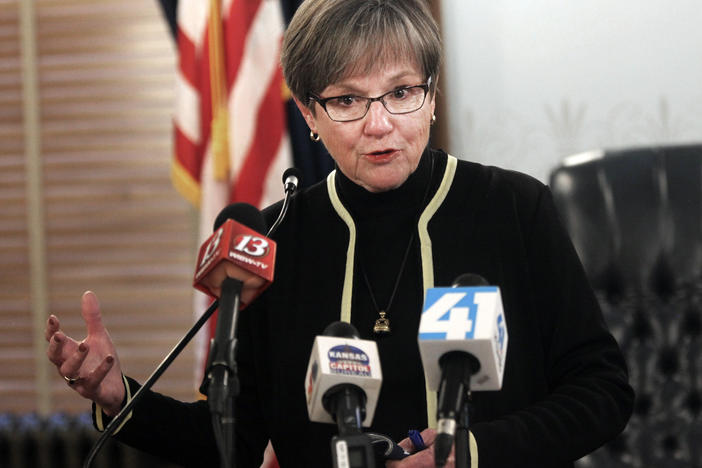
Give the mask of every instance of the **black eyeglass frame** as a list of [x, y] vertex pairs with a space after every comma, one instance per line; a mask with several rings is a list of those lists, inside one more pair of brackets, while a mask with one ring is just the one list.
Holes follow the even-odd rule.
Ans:
[[[322, 98], [317, 95], [312, 93], [308, 93], [308, 100], [318, 102], [330, 119], [336, 122], [350, 122], [362, 119], [366, 116], [370, 107], [373, 102], [378, 101], [380, 102], [388, 113], [395, 115], [400, 115], [412, 113], [422, 108], [424, 104], [431, 85], [432, 79], [430, 75], [426, 83], [418, 85], [408, 86], [396, 88], [382, 95], [375, 97], [369, 97], [350, 94], [345, 94], [326, 98]], [[364, 113], [359, 117], [348, 120], [338, 120], [331, 117], [326, 107], [327, 102], [334, 99], [344, 98], [348, 96], [366, 99], [366, 108]], [[405, 90], [412, 89], [415, 88], [421, 88], [425, 92], [421, 103], [415, 110], [400, 112], [393, 112], [389, 110], [384, 100], [385, 97], [400, 90]]]

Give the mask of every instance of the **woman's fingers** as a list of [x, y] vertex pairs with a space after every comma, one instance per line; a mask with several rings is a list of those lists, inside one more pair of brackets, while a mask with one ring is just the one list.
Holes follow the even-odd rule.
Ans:
[[414, 452], [416, 450], [415, 449], [412, 443], [409, 438], [406, 438], [402, 440], [397, 444], [401, 447], [406, 451], [410, 453]]
[[66, 337], [60, 332], [52, 335], [49, 339], [49, 345], [47, 349], [47, 356], [52, 363], [58, 366], [62, 365], [63, 359], [61, 353], [63, 348], [63, 344]]
[[404, 439], [398, 443], [402, 448], [411, 453], [419, 451], [433, 444], [436, 436], [436, 431], [433, 429], [425, 429], [420, 433], [420, 437], [424, 445], [423, 447], [416, 447], [412, 441], [409, 437]]
[[88, 336], [101, 334], [105, 332], [105, 329], [101, 319], [101, 315], [97, 296], [91, 291], [86, 291], [81, 298], [81, 313], [87, 328]]
[[116, 414], [121, 406], [125, 391], [117, 354], [109, 335], [102, 322], [99, 304], [94, 293], [88, 291], [81, 297], [81, 314], [87, 330], [87, 336], [82, 342], [78, 342], [61, 331], [58, 318], [52, 315], [47, 321], [45, 337], [48, 341], [47, 356], [70, 387], [80, 395], [93, 401], [110, 414]]
[[433, 444], [436, 438], [436, 431], [437, 430], [428, 428], [421, 431], [421, 436], [426, 446], [434, 445]]
[[80, 369], [88, 353], [88, 346], [84, 342], [79, 344], [75, 352], [72, 353], [59, 367], [59, 372], [65, 377], [75, 379], [82, 378], [79, 374]]
[[57, 317], [52, 314], [47, 320], [47, 324], [45, 330], [45, 338], [47, 342], [50, 342], [52, 337], [60, 328], [60, 324]]
[[47, 350], [47, 356], [51, 362], [58, 367], [62, 365], [68, 356], [76, 350], [78, 346], [76, 342], [60, 331], [56, 331], [51, 338]]
[[114, 357], [108, 354], [96, 368], [87, 375], [82, 378], [83, 382], [82, 383], [88, 393], [95, 393], [114, 364]]

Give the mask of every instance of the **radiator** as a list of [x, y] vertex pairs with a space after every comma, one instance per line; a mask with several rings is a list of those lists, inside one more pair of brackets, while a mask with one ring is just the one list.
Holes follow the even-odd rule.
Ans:
[[[0, 414], [0, 468], [80, 468], [92, 446], [100, 434], [93, 428], [90, 413], [76, 415], [55, 414], [45, 418], [32, 414], [17, 415], [9, 414]], [[160, 461], [149, 455], [113, 440], [108, 440], [95, 459], [91, 466], [95, 468], [174, 468], [175, 465]]]

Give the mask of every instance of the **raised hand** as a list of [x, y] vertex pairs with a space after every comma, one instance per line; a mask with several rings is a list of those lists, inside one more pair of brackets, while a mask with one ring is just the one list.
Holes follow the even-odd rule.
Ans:
[[62, 332], [58, 318], [53, 315], [49, 317], [45, 331], [45, 337], [48, 343], [47, 356], [70, 387], [82, 396], [101, 406], [107, 415], [113, 416], [119, 412], [125, 393], [120, 364], [112, 341], [102, 322], [98, 301], [95, 294], [89, 291], [84, 293], [81, 299], [81, 313], [87, 329], [87, 337], [79, 342]]

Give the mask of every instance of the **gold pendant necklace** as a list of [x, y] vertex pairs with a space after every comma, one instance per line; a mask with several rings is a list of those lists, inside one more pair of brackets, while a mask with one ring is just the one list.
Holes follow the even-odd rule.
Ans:
[[376, 319], [375, 324], [373, 328], [374, 333], [379, 334], [383, 334], [390, 333], [390, 327], [389, 320], [385, 317], [387, 312], [383, 311], [379, 311], [380, 318]]
[[414, 241], [415, 235], [414, 230], [411, 235], [400, 266], [390, 298], [386, 307], [382, 310], [379, 308], [377, 302], [366, 273], [365, 268], [361, 264], [361, 269], [366, 286], [371, 300], [376, 311], [378, 311], [379, 317], [375, 322], [373, 328], [373, 332], [378, 335], [385, 335], [391, 333], [390, 321], [387, 317], [387, 313], [390, 309], [399, 286], [400, 281], [412, 246]]

